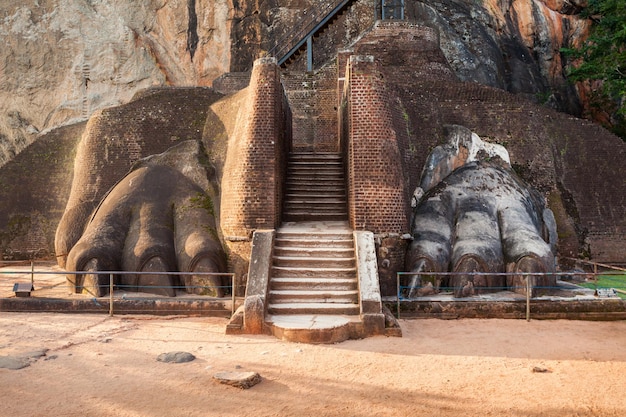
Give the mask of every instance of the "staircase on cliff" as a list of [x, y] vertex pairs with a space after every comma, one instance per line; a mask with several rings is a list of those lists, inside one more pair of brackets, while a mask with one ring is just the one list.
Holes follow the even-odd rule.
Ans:
[[340, 14], [350, 4], [355, 0], [335, 0], [315, 5], [306, 11], [304, 15], [305, 19], [298, 24], [293, 30], [285, 34], [285, 36], [277, 41], [275, 46], [269, 51], [270, 55], [275, 56], [279, 65], [283, 65], [291, 58], [302, 48], [306, 45], [307, 49], [307, 71], [312, 71], [312, 42], [313, 38]]

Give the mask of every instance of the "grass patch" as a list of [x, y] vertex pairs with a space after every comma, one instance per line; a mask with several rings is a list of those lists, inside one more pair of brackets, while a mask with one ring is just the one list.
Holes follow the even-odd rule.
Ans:
[[609, 274], [597, 275], [597, 283], [593, 281], [583, 282], [585, 283], [580, 284], [581, 286], [592, 289], [601, 288], [613, 288], [619, 290], [617, 295], [622, 299], [626, 299], [626, 294], [619, 291], [623, 291], [626, 292], [626, 273], [613, 273]]

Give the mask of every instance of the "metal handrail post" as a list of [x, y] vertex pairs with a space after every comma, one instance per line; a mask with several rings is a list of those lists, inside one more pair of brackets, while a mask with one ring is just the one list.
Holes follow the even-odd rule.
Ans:
[[398, 272], [396, 273], [396, 277], [397, 293], [396, 291], [397, 299], [397, 316], [399, 320], [400, 318], [400, 273]]
[[313, 68], [313, 51], [312, 40], [312, 36], [308, 36], [306, 41], [307, 47], [307, 72], [311, 72]]
[[231, 306], [231, 317], [234, 316], [235, 308], [235, 274], [231, 274], [231, 299], [232, 297]]
[[112, 273], [108, 275], [110, 275], [110, 283], [109, 294], [110, 294], [109, 316], [113, 317], [113, 309], [114, 305], [113, 300], [113, 293], [114, 277]]
[[527, 322], [530, 322], [530, 303], [531, 293], [530, 276], [527, 275], [525, 278], [526, 278], [526, 318]]

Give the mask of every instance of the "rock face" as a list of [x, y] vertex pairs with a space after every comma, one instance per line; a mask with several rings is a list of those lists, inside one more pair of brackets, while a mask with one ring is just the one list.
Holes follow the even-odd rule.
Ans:
[[[130, 2], [121, 0], [27, 0], [0, 3], [0, 39], [4, 46], [0, 51], [0, 166], [36, 139], [38, 133], [78, 120], [85, 120], [96, 110], [128, 102], [135, 92], [150, 86], [210, 86], [215, 78], [228, 71], [251, 71], [253, 61], [301, 27], [312, 13], [311, 6], [320, 4], [311, 0], [139, 0]], [[578, 42], [586, 33], [588, 23], [577, 16], [585, 0], [484, 0], [432, 0], [406, 2], [405, 18], [438, 28], [444, 54], [460, 78], [532, 96], [557, 108], [575, 114], [581, 112], [577, 92], [564, 79], [560, 47]], [[314, 60], [318, 66], [334, 58], [337, 49], [351, 45], [380, 15], [377, 0], [355, 0], [314, 42]], [[289, 68], [304, 68], [301, 55]]]
[[229, 70], [230, 46], [228, 27], [229, 0], [190, 0], [184, 1], [150, 0], [125, 1], [121, 0], [26, 0], [0, 3], [0, 39], [3, 45], [0, 53], [0, 165], [11, 159], [35, 139], [38, 133], [79, 120], [85, 120], [96, 110], [128, 102], [136, 92], [151, 86], [169, 85], [182, 86], [208, 86], [214, 78]]
[[[440, 33], [442, 50], [455, 73], [462, 81], [472, 81], [516, 93], [522, 93], [542, 103], [547, 103], [559, 110], [578, 115], [582, 109], [574, 86], [568, 84], [564, 76], [564, 61], [560, 51], [562, 47], [578, 43], [587, 33], [589, 22], [579, 17], [579, 13], [586, 4], [585, 0], [566, 1], [562, 0], [486, 0], [479, 2], [472, 0], [418, 0], [405, 3], [405, 18], [437, 29]], [[240, 2], [235, 14], [232, 29], [232, 71], [245, 71], [250, 69], [254, 57], [264, 53], [299, 30], [317, 10], [319, 3], [305, 0], [275, 1], [262, 2]], [[380, 15], [380, 2], [375, 0], [354, 0], [340, 16], [314, 40], [313, 57], [316, 68], [334, 58], [337, 49], [348, 46], [363, 34]], [[292, 69], [304, 69], [304, 53], [288, 67]]]
[[421, 23], [439, 28], [442, 51], [459, 78], [464, 81], [472, 81], [513, 92], [527, 95], [539, 102], [548, 103], [560, 110], [575, 114], [580, 112], [577, 93], [564, 77], [564, 62], [560, 52], [561, 47], [577, 42], [586, 34], [588, 22], [578, 17], [580, 10], [580, 1], [566, 2], [559, 0], [486, 0], [482, 2], [467, 0], [430, 0], [410, 3], [408, 15]]

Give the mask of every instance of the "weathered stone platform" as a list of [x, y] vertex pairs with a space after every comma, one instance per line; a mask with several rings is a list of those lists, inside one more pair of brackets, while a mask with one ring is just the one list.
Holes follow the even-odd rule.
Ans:
[[[402, 300], [398, 303], [396, 297], [386, 297], [383, 301], [388, 308], [397, 316], [404, 319], [437, 318], [444, 319], [475, 318], [494, 318], [525, 319], [527, 315], [527, 301], [525, 296], [509, 291], [496, 292], [464, 298], [455, 298], [450, 293], [421, 297], [409, 300]], [[584, 288], [567, 282], [557, 281], [557, 288], [553, 290], [552, 294], [531, 299], [529, 303], [530, 319], [626, 320], [626, 301], [616, 297], [607, 298], [597, 296], [593, 289]]]
[[[97, 298], [82, 294], [69, 294], [64, 275], [57, 266], [51, 263], [38, 263], [35, 267], [35, 272], [47, 272], [34, 275], [34, 290], [29, 297], [16, 297], [12, 289], [15, 282], [31, 282], [30, 266], [23, 265], [17, 266], [6, 265], [0, 268], [0, 311], [11, 312], [50, 312], [80, 314], [109, 314], [110, 300], [109, 296]], [[447, 294], [443, 294], [400, 301], [400, 319], [438, 318], [443, 319], [476, 318], [493, 318], [526, 319], [526, 300], [524, 296], [510, 292], [504, 291], [460, 299]], [[604, 298], [595, 296], [594, 291], [559, 281], [559, 288], [554, 295], [535, 298], [530, 301], [530, 319], [618, 320], [626, 320], [626, 301], [618, 298]], [[185, 294], [170, 298], [157, 296], [150, 294], [115, 291], [113, 299], [113, 314], [191, 315], [196, 316], [227, 317], [244, 301], [240, 298], [236, 298], [234, 309], [231, 298], [216, 298]], [[393, 314], [397, 314], [398, 304], [395, 297], [383, 297], [383, 303]], [[287, 324], [285, 330], [290, 331]]]

